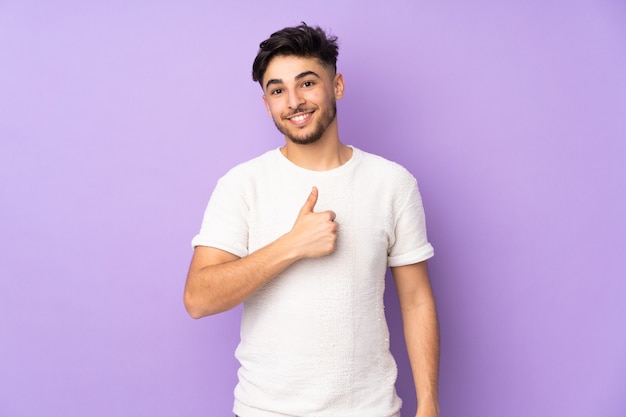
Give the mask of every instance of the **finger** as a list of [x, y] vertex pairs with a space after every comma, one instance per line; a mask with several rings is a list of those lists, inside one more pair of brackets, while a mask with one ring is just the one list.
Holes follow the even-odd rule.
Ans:
[[326, 211], [328, 212], [330, 216], [330, 220], [333, 221], [335, 220], [336, 216], [335, 212], [331, 210]]
[[317, 202], [318, 196], [318, 189], [315, 187], [313, 187], [306, 201], [302, 207], [299, 214], [312, 213]]

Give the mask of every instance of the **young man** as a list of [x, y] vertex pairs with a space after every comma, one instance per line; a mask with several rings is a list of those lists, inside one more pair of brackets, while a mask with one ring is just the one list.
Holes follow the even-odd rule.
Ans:
[[285, 139], [285, 145], [236, 167], [220, 179], [209, 202], [199, 234], [193, 240], [194, 252], [185, 287], [184, 304], [193, 318], [215, 314], [244, 303], [240, 343], [235, 354], [241, 364], [233, 411], [240, 417], [314, 416], [319, 417], [399, 417], [401, 402], [394, 389], [398, 369], [389, 351], [389, 335], [384, 313], [383, 300], [386, 267], [390, 265], [399, 295], [407, 346], [419, 402], [417, 417], [438, 416], [438, 329], [435, 306], [425, 262], [434, 252], [426, 237], [423, 208], [415, 179], [403, 167], [339, 141], [335, 102], [344, 95], [344, 76], [336, 72], [337, 46], [335, 37], [328, 37], [323, 30], [303, 25], [278, 31], [262, 43], [253, 65], [253, 79], [261, 84], [266, 110]]

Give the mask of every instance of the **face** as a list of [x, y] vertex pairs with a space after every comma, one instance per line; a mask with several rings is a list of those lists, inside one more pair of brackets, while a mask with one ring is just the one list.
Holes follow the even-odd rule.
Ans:
[[341, 98], [343, 94], [343, 79], [341, 74], [334, 74], [334, 70], [326, 68], [315, 58], [306, 58], [291, 56], [277, 56], [272, 59], [263, 77], [264, 100], [266, 107], [278, 130], [294, 143], [303, 145], [317, 142], [329, 132], [329, 128], [336, 130], [336, 100]]

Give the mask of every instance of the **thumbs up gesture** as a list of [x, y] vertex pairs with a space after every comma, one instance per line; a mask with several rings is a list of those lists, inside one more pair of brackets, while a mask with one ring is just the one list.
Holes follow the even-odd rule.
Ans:
[[318, 189], [314, 186], [306, 201], [300, 210], [298, 216], [290, 233], [294, 246], [299, 250], [301, 257], [308, 258], [322, 257], [331, 253], [335, 250], [337, 235], [337, 225], [334, 221], [336, 216], [334, 212], [329, 210], [321, 212], [315, 212], [314, 209], [318, 199]]

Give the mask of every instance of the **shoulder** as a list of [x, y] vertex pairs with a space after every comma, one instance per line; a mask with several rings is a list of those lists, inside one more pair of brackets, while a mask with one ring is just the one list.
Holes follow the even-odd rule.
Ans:
[[368, 179], [383, 182], [394, 188], [398, 186], [402, 188], [415, 186], [416, 180], [412, 173], [408, 171], [405, 167], [398, 163], [390, 160], [378, 155], [361, 150], [356, 150], [360, 155], [361, 170], [363, 174], [369, 177]]
[[220, 182], [237, 181], [258, 178], [259, 174], [261, 174], [272, 169], [275, 165], [277, 151], [280, 152], [276, 149], [273, 149], [262, 154], [254, 158], [236, 165], [229, 170], [220, 178]]

